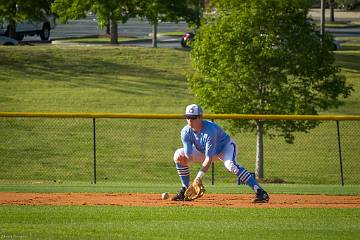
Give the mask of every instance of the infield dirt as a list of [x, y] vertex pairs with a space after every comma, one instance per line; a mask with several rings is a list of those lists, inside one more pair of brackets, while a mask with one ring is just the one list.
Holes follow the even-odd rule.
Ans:
[[249, 208], [360, 208], [360, 196], [340, 196], [318, 195], [299, 195], [277, 194], [270, 194], [271, 199], [269, 203], [255, 204], [251, 202], [254, 196], [251, 194], [205, 194], [202, 198], [189, 202], [177, 202], [161, 199], [161, 194], [127, 193], [110, 193], [106, 194], [102, 193], [30, 193], [0, 192], [0, 205], [72, 205], [76, 206], [87, 205], [137, 206], [186, 206], [209, 207]]

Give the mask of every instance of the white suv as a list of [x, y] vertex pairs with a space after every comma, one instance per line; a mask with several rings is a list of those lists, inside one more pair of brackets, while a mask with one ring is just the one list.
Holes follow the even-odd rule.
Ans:
[[[50, 31], [55, 28], [55, 18], [54, 16], [45, 17], [47, 18], [42, 21], [36, 20], [28, 20], [16, 23], [16, 39], [20, 41], [23, 40], [24, 36], [27, 35], [33, 36], [34, 35], [39, 35], [41, 39], [41, 40], [45, 41], [49, 39], [50, 35]], [[0, 35], [4, 35], [9, 36], [9, 23], [8, 21], [2, 22], [0, 20]]]

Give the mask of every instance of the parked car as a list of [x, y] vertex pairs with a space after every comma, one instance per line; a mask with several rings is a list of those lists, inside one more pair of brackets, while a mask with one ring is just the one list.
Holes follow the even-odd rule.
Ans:
[[[23, 40], [24, 36], [28, 35], [32, 36], [35, 35], [39, 35], [41, 39], [41, 40], [45, 41], [49, 39], [50, 35], [50, 31], [55, 28], [55, 16], [51, 15], [52, 16], [44, 17], [44, 20], [31, 20], [31, 19], [16, 23], [16, 39], [19, 41]], [[10, 25], [8, 21], [1, 22], [0, 20], [0, 35], [10, 36], [9, 35], [10, 29]]]
[[9, 37], [1, 35], [0, 36], [0, 45], [17, 45], [18, 43], [18, 41]]

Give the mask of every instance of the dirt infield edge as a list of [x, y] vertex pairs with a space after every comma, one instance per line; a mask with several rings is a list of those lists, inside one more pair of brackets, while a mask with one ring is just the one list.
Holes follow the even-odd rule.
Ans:
[[56, 206], [94, 206], [98, 205], [125, 206], [145, 206], [149, 207], [166, 206], [186, 206], [209, 207], [247, 208], [360, 208], [360, 196], [341, 196], [319, 195], [300, 195], [278, 194], [271, 194], [269, 203], [256, 204], [252, 203], [253, 195], [249, 194], [205, 194], [202, 198], [189, 202], [174, 202], [169, 199], [165, 200], [161, 200], [161, 194], [131, 193], [28, 193], [6, 192], [0, 192], [0, 205], [24, 205], [41, 206], [45, 205]]

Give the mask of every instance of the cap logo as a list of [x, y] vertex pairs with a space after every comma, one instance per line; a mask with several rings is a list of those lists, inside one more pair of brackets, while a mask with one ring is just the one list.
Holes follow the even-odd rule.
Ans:
[[201, 116], [202, 115], [202, 111], [201, 107], [195, 104], [192, 104], [187, 106], [185, 111], [185, 115], [197, 116]]

